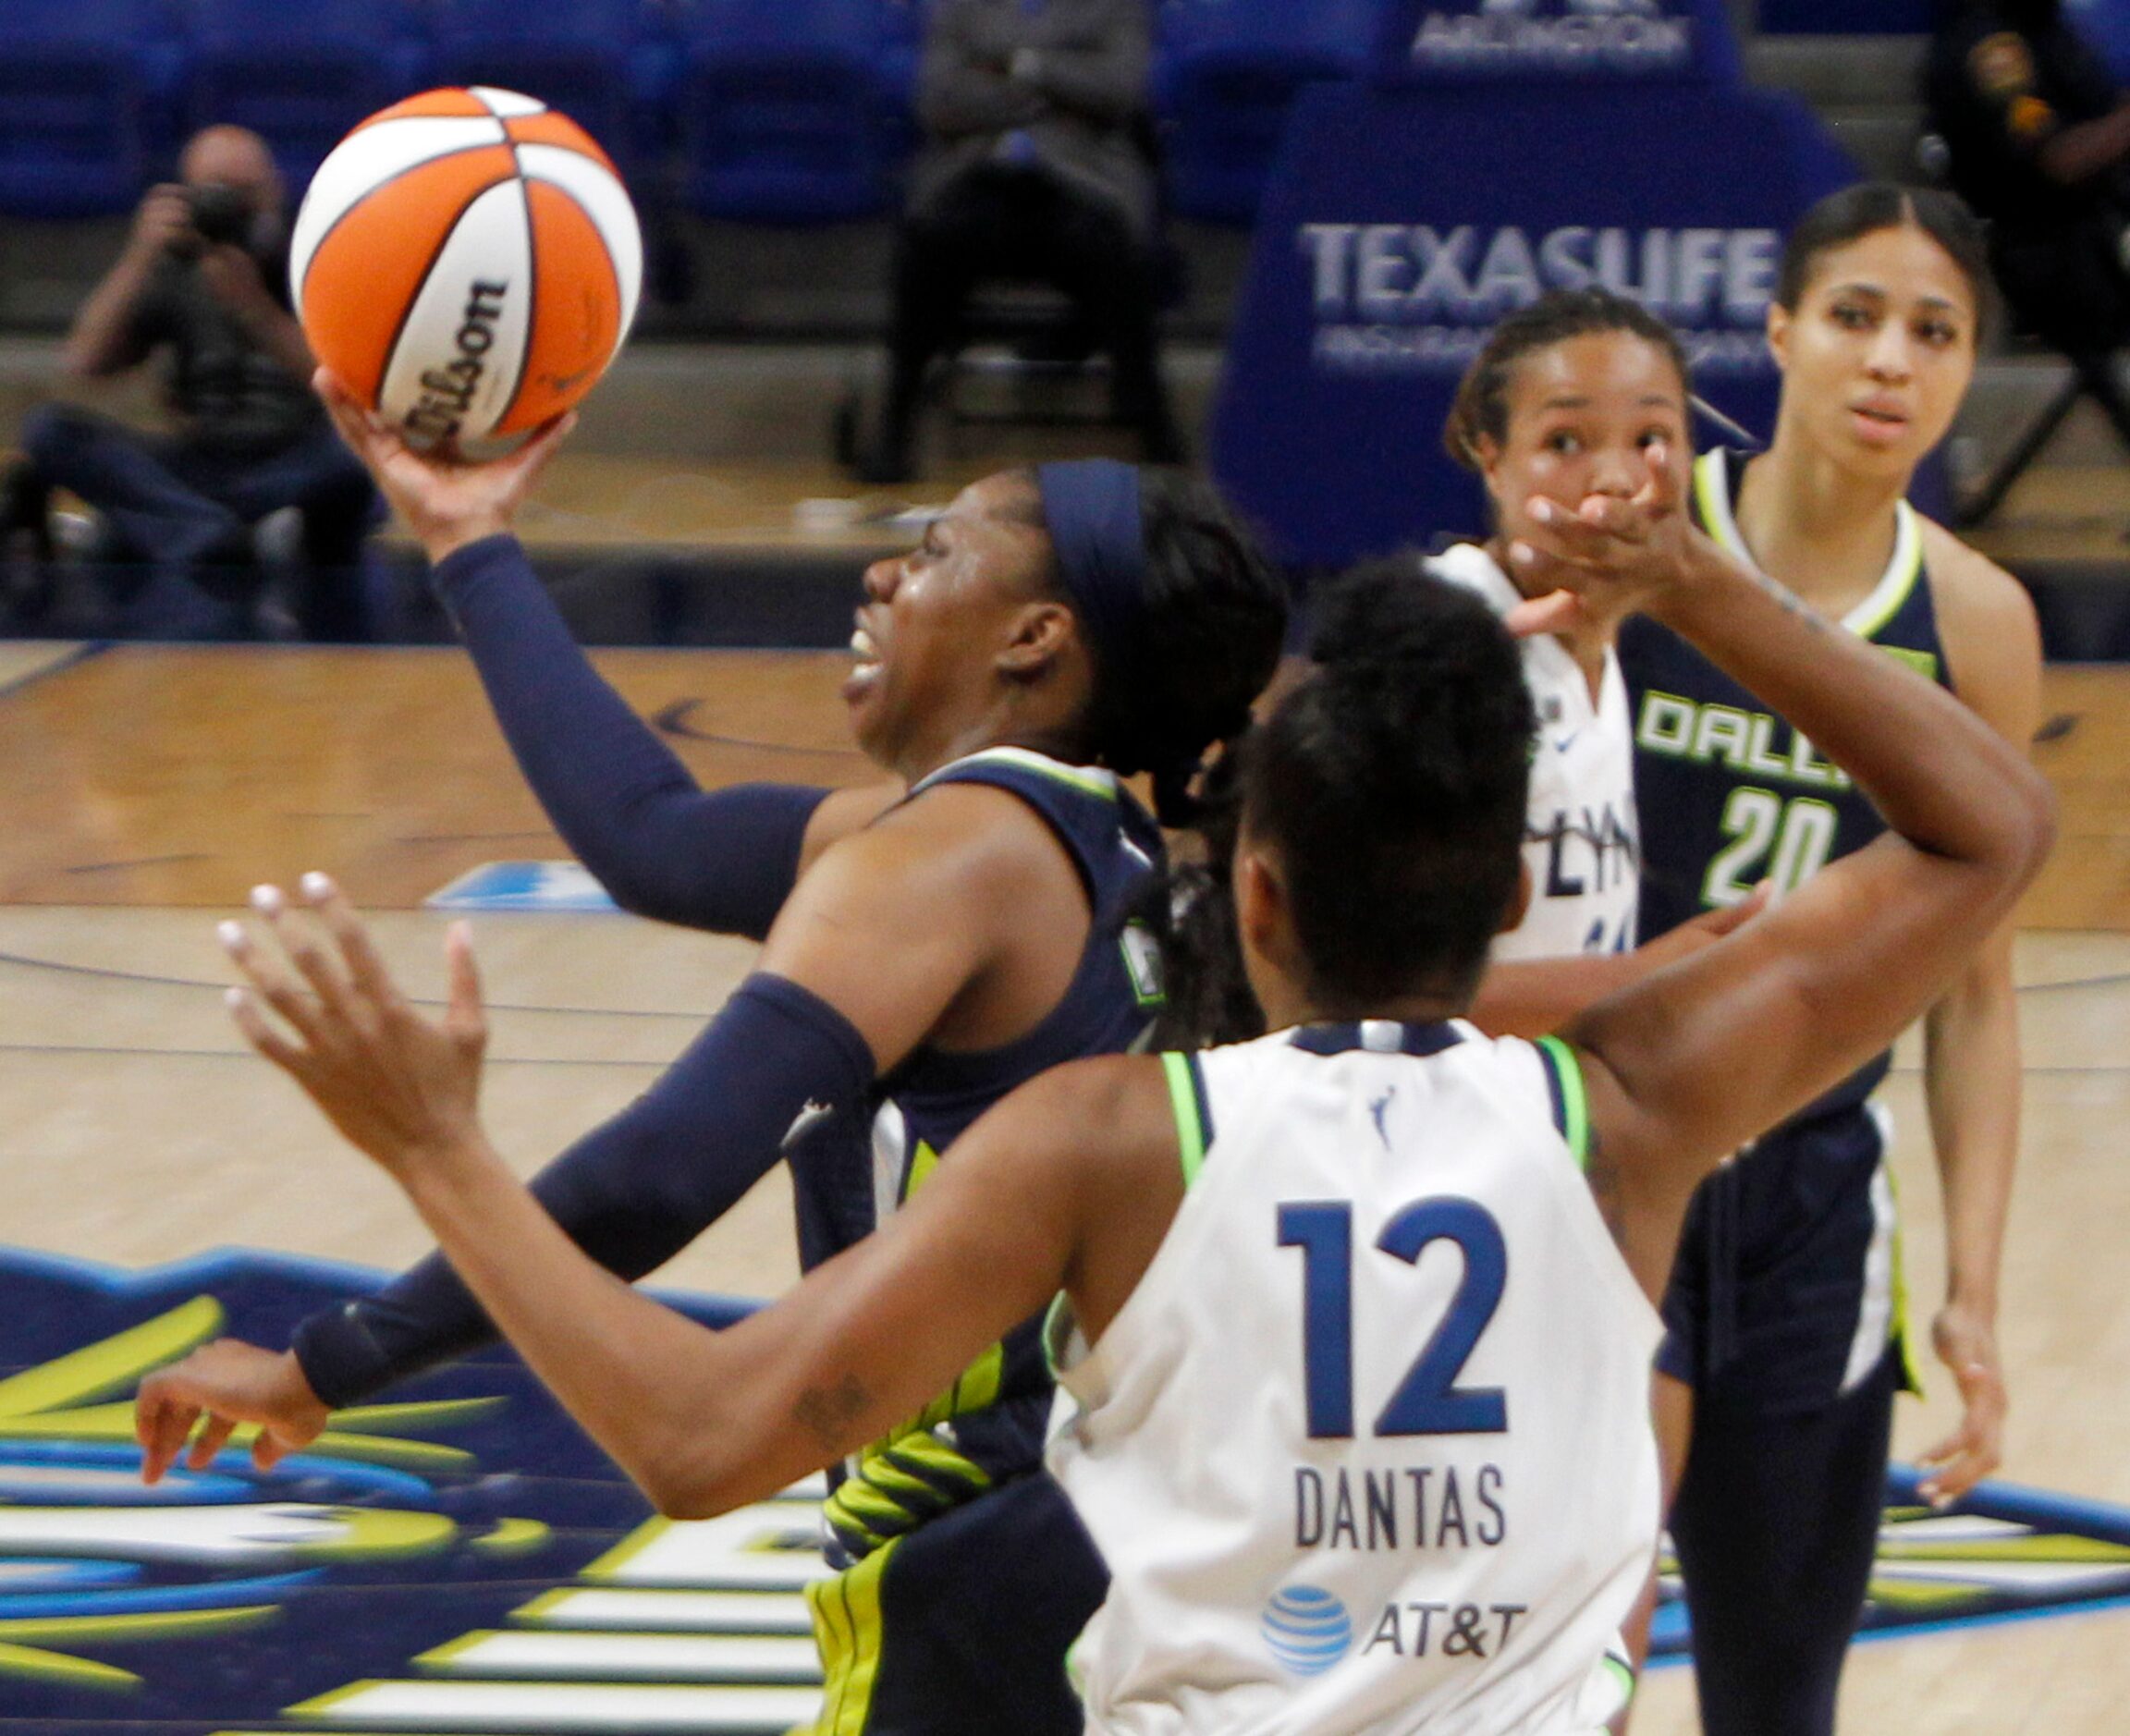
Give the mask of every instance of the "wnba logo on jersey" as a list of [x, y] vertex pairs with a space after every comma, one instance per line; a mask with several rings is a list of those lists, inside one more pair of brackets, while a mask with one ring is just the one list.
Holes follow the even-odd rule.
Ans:
[[1695, 55], [1695, 20], [1651, 0], [1479, 0], [1477, 6], [1431, 6], [1422, 15], [1412, 41], [1411, 60], [1415, 70], [1650, 75], [1680, 72], [1691, 66]]
[[1333, 1594], [1313, 1586], [1294, 1585], [1277, 1591], [1267, 1602], [1262, 1626], [1267, 1644], [1278, 1661], [1292, 1674], [1307, 1676], [1320, 1674], [1335, 1666], [1350, 1650], [1354, 1632], [1352, 1618], [1344, 1604]]

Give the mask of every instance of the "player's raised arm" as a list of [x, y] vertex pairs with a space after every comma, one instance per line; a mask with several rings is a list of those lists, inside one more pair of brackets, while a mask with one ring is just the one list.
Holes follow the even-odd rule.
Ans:
[[[986, 1346], [1074, 1278], [1084, 1221], [1149, 1190], [1119, 1164], [1088, 1163], [1090, 1147], [1148, 1147], [1144, 1171], [1181, 1191], [1159, 1063], [1103, 1061], [1047, 1075], [968, 1135], [971, 1145], [881, 1230], [819, 1269], [771, 1313], [715, 1334], [629, 1289], [580, 1250], [496, 1155], [481, 1130], [476, 1101], [485, 1032], [469, 939], [461, 928], [450, 938], [450, 1006], [440, 1021], [415, 1011], [395, 987], [354, 913], [330, 885], [316, 883], [309, 898], [329, 933], [323, 942], [283, 916], [273, 923], [288, 955], [247, 942], [233, 947], [254, 988], [235, 1004], [245, 1034], [309, 1094], [340, 1131], [401, 1183], [478, 1301], [565, 1405], [666, 1513], [698, 1517], [758, 1498], [871, 1440], [919, 1409]], [[191, 1454], [202, 1462], [227, 1438], [232, 1416], [199, 1402], [185, 1382], [144, 1388], [138, 1428], [154, 1475], [182, 1451], [203, 1407], [210, 1418]], [[1135, 1275], [1095, 1274], [1093, 1297], [1120, 1299]]]
[[1604, 1153], [1592, 1169], [1631, 1263], [1653, 1295], [1662, 1287], [1691, 1188], [1720, 1157], [1811, 1099], [1890, 1043], [1931, 1003], [1999, 924], [2043, 862], [2054, 832], [2050, 794], [2019, 752], [1952, 697], [1874, 647], [1826, 622], [1777, 585], [1731, 560], [1658, 501], [1586, 503], [1581, 514], [1553, 508], [1554, 537], [1529, 558], [1555, 566], [1568, 590], [1646, 582], [1642, 605], [1794, 725], [1869, 794], [1891, 829], [1879, 843], [1834, 865], [1740, 932], [1594, 1007], [1566, 1033], [1588, 1058], [1592, 1119]]
[[831, 842], [877, 815], [901, 791], [883, 783], [839, 793], [806, 786], [754, 784], [705, 792], [676, 754], [594, 668], [511, 533], [517, 513], [575, 422], [565, 415], [507, 456], [473, 464], [447, 452], [418, 453], [322, 369], [315, 382], [344, 439], [363, 461], [433, 563], [432, 584], [457, 626], [520, 770], [569, 848], [622, 908], [658, 920], [758, 939], [765, 935], [804, 864]]
[[[532, 1206], [589, 1267], [631, 1279], [647, 1274], [700, 1234], [778, 1161], [790, 1130], [811, 1104], [842, 1123], [845, 1137], [862, 1140], [867, 1093], [876, 1075], [899, 1063], [988, 965], [1022, 909], [1043, 905], [1041, 877], [1071, 874], [1044, 847], [1038, 821], [1000, 791], [947, 786], [830, 852], [791, 902], [753, 974], [652, 1091], [544, 1170], [527, 1193]], [[510, 1324], [484, 1314], [484, 1299], [457, 1260], [433, 1255], [374, 1298], [306, 1320], [289, 1354], [223, 1340], [143, 1386], [141, 1430], [157, 1473], [200, 1414], [263, 1425], [283, 1447], [300, 1445], [324, 1426], [326, 1404], [348, 1404], [385, 1382], [477, 1344]], [[270, 927], [281, 932], [312, 996], [375, 981], [380, 1000], [388, 985], [365, 948], [365, 972], [351, 975], [312, 942], [270, 889], [254, 902]], [[313, 1016], [307, 1000], [284, 980], [274, 1008], [300, 1034]], [[261, 957], [251, 938], [230, 924], [231, 952], [247, 969]], [[314, 900], [336, 912], [346, 907], [323, 880]], [[288, 1052], [260, 1045], [284, 1066]]]

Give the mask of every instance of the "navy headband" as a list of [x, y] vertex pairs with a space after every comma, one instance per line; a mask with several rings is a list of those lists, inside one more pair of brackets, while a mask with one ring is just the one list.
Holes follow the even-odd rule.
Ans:
[[1036, 471], [1044, 518], [1063, 584], [1088, 631], [1096, 657], [1115, 667], [1122, 666], [1136, 642], [1137, 630], [1145, 606], [1146, 564], [1141, 475], [1135, 467], [1108, 458], [1041, 465]]

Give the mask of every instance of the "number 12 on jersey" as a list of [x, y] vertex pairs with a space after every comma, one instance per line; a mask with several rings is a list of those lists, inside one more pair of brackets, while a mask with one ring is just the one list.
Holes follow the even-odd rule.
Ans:
[[[1464, 1272], [1447, 1312], [1377, 1417], [1373, 1430], [1377, 1436], [1501, 1433], [1507, 1429], [1506, 1399], [1502, 1388], [1459, 1388], [1454, 1383], [1499, 1306], [1507, 1281], [1507, 1250], [1499, 1224], [1485, 1208], [1468, 1198], [1439, 1196], [1411, 1203], [1393, 1215], [1376, 1242], [1377, 1251], [1412, 1265], [1438, 1240], [1455, 1243], [1463, 1257]], [[1353, 1205], [1345, 1202], [1283, 1203], [1278, 1211], [1279, 1246], [1300, 1248], [1303, 1255], [1304, 1378], [1309, 1436], [1313, 1438], [1350, 1438], [1353, 1432]]]

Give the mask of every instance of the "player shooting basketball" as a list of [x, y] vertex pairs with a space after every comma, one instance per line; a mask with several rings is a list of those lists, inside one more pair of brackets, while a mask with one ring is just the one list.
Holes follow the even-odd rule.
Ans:
[[[1646, 1356], [1688, 1196], [1720, 1156], [1848, 1073], [1929, 1005], [2003, 919], [2043, 860], [2053, 829], [2048, 791], [2017, 751], [1936, 686], [1826, 623], [1691, 528], [1674, 468], [1659, 454], [1636, 496], [1544, 504], [1511, 559], [1608, 610], [1632, 600], [1788, 717], [1875, 799], [1890, 831], [1731, 936], [1598, 1004], [1552, 1048], [1482, 1038], [1460, 1021], [1496, 929], [1515, 918], [1531, 713], [1515, 652], [1481, 604], [1400, 573], [1362, 582], [1324, 626], [1318, 671], [1291, 693], [1246, 751], [1235, 893], [1251, 978], [1276, 1033], [1240, 1049], [1080, 1063], [1034, 1082], [984, 1119], [904, 1212], [757, 1317], [715, 1335], [612, 1281], [569, 1242], [484, 1142], [475, 1106], [484, 1026], [467, 934], [450, 938], [451, 1009], [435, 1023], [404, 1003], [336, 889], [308, 888], [331, 942], [276, 905], [266, 911], [295, 970], [238, 930], [229, 944], [253, 987], [233, 996], [243, 1032], [404, 1186], [477, 1296], [557, 1394], [667, 1511], [699, 1516], [755, 1498], [881, 1435], [1009, 1326], [1064, 1290], [1081, 1338], [1052, 1335], [1080, 1412], [1054, 1435], [1050, 1463], [1113, 1569], [1113, 1589], [1077, 1649], [1091, 1729], [1109, 1730], [1413, 1730], [1438, 1715], [1525, 1736], [1593, 1731], [1619, 1705], [1606, 1644], [1642, 1586], [1659, 1522]], [[140, 1415], [152, 1473], [176, 1459], [200, 1414], [184, 1392], [149, 1388]], [[1344, 1517], [1311, 1529], [1303, 1474], [1351, 1492]], [[1452, 1472], [1470, 1506], [1451, 1526], [1441, 1503]], [[229, 1435], [219, 1417], [192, 1448], [202, 1463]], [[1566, 600], [1536, 606], [1537, 626], [1573, 615]]]
[[[1242, 727], [1280, 652], [1285, 584], [1203, 482], [1099, 461], [1000, 474], [966, 488], [910, 553], [868, 569], [843, 694], [857, 740], [890, 780], [847, 790], [756, 784], [707, 791], [585, 659], [508, 527], [562, 430], [484, 465], [423, 457], [329, 385], [340, 424], [418, 534], [520, 764], [565, 838], [626, 910], [765, 942], [758, 968], [649, 1092], [549, 1165], [533, 1185], [547, 1212], [606, 1269], [635, 1279], [679, 1252], [781, 1161], [792, 1174], [802, 1265], [826, 1259], [918, 1193], [966, 1126], [1010, 1088], [1059, 1061], [1122, 1050], [1141, 1039], [1163, 999], [1161, 928], [1169, 906], [1162, 832], [1120, 778], [1145, 770], [1167, 818], [1183, 818], [1201, 754]], [[1063, 1655], [1102, 1594], [1101, 1566], [1039, 1464], [1053, 1387], [1031, 1320], [990, 1343], [845, 1470], [823, 1510], [832, 1576], [810, 1592], [839, 1732], [987, 1735], [993, 1706], [1013, 1704], [1023, 1732], [1078, 1731]], [[303, 1322], [288, 1352], [220, 1339], [160, 1378], [205, 1407], [263, 1424], [284, 1443], [313, 1438], [335, 1408], [488, 1339], [491, 1325], [440, 1257], [371, 1295]], [[936, 1619], [942, 1583], [979, 1613], [957, 1625]]]

